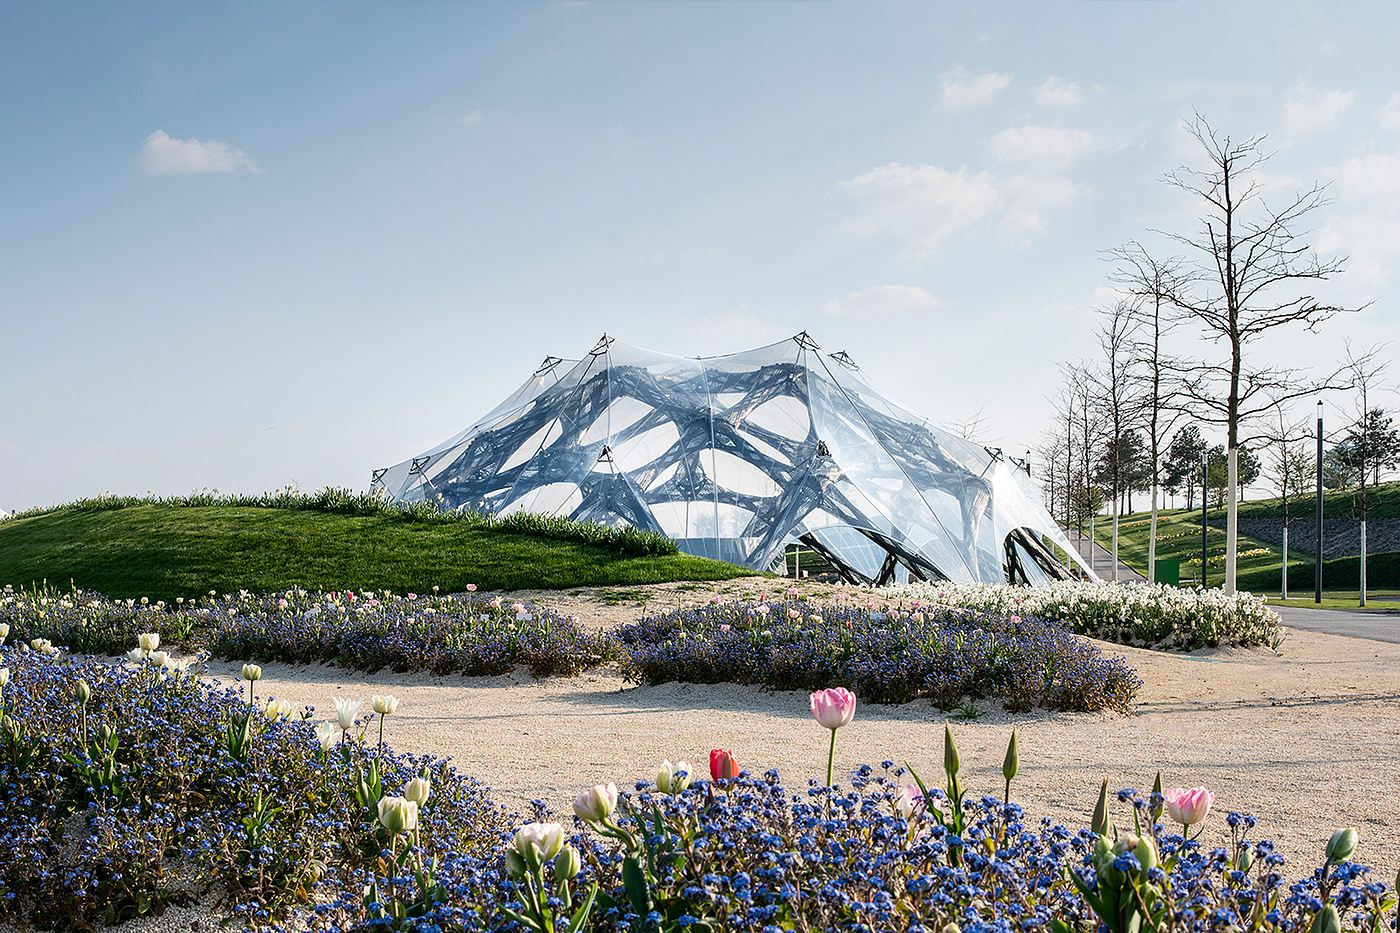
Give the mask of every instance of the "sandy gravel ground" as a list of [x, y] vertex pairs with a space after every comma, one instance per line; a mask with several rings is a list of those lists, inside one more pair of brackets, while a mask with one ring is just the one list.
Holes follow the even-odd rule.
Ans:
[[[1334, 827], [1353, 825], [1361, 831], [1357, 857], [1391, 881], [1400, 865], [1400, 820], [1395, 803], [1400, 781], [1400, 645], [1290, 630], [1278, 655], [1267, 649], [1221, 649], [1174, 655], [1101, 644], [1105, 652], [1123, 654], [1145, 682], [1134, 714], [1008, 713], [985, 700], [976, 721], [953, 721], [968, 787], [976, 794], [1001, 792], [1001, 758], [1012, 727], [1018, 727], [1022, 766], [1012, 794], [1033, 817], [1046, 816], [1076, 828], [1087, 825], [1100, 781], [1147, 790], [1158, 767], [1169, 785], [1205, 785], [1218, 795], [1205, 840], [1223, 842], [1226, 811], [1249, 811], [1261, 820], [1257, 838], [1273, 838], [1297, 875], [1314, 865]], [[452, 756], [458, 768], [491, 786], [496, 800], [517, 809], [538, 797], [567, 815], [572, 797], [591, 784], [652, 779], [662, 758], [688, 761], [704, 774], [712, 747], [732, 749], [743, 767], [759, 772], [777, 767], [791, 789], [824, 775], [827, 735], [809, 715], [806, 694], [726, 685], [628, 686], [613, 669], [598, 669], [578, 678], [535, 680], [526, 672], [489, 679], [381, 672], [371, 676], [334, 668], [265, 664], [257, 693], [315, 707], [314, 719], [334, 719], [333, 697], [394, 693], [401, 704], [388, 723], [387, 739], [400, 750]], [[908, 760], [926, 776], [940, 774], [945, 713], [923, 701], [897, 706], [862, 705], [836, 742], [838, 774], [867, 763]], [[616, 591], [519, 594], [601, 627], [638, 618], [643, 611], [745, 591], [743, 582], [712, 586], [672, 585]], [[215, 663], [212, 672], [237, 680], [239, 664]], [[831, 588], [803, 583], [815, 595]], [[1129, 821], [1126, 806], [1114, 815]]]

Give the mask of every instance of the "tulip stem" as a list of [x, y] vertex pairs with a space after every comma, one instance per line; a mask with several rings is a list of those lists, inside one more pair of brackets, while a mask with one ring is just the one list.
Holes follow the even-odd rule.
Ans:
[[826, 783], [829, 788], [833, 786], [833, 774], [834, 750], [837, 730], [832, 727], [831, 732], [827, 770], [827, 776]]

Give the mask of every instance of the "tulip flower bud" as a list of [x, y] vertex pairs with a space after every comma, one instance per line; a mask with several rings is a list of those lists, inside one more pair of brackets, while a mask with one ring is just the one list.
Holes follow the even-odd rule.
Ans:
[[426, 803], [430, 796], [431, 790], [430, 781], [425, 777], [419, 776], [409, 781], [403, 788], [403, 796], [421, 807]]
[[10, 678], [10, 670], [6, 667], [0, 669], [0, 689], [8, 685]]
[[378, 802], [379, 822], [393, 834], [412, 831], [417, 827], [418, 805], [402, 797], [385, 797]]
[[581, 854], [573, 847], [569, 845], [564, 845], [554, 863], [554, 877], [558, 880], [568, 880], [576, 876], [582, 868]]
[[142, 633], [138, 639], [139, 645], [142, 650], [147, 652], [154, 651], [159, 647], [160, 641], [160, 637], [158, 633]]
[[950, 779], [956, 776], [960, 768], [960, 759], [954, 741], [950, 726], [945, 723], [945, 737], [944, 760], [945, 771]]
[[154, 666], [164, 668], [167, 664], [169, 657], [168, 652], [162, 651], [151, 651], [146, 659]]
[[1137, 836], [1132, 852], [1138, 859], [1141, 865], [1143, 877], [1152, 868], [1158, 866], [1158, 855], [1151, 837], [1146, 835]]
[[85, 680], [80, 679], [75, 688], [75, 695], [78, 701], [82, 705], [86, 705], [91, 698], [91, 689]]
[[1013, 729], [1004, 760], [1003, 765], [1003, 775], [1008, 784], [1016, 776], [1019, 766], [1019, 760], [1016, 729]]
[[611, 783], [605, 787], [598, 785], [583, 793], [576, 798], [573, 805], [574, 811], [579, 818], [587, 822], [601, 822], [607, 819], [616, 809], [618, 798], [618, 791], [615, 785]]
[[1102, 782], [1099, 798], [1094, 811], [1091, 823], [1091, 830], [1102, 837], [1108, 830], [1107, 801], [1107, 778]]
[[10, 627], [8, 623], [0, 623], [0, 643], [2, 643], [8, 636], [10, 632]]
[[374, 712], [381, 715], [391, 715], [397, 710], [398, 700], [392, 695], [375, 695], [371, 697], [371, 705]]
[[145, 658], [146, 654], [141, 648], [133, 648], [125, 655], [129, 660], [138, 663], [142, 662]]
[[262, 670], [260, 666], [251, 663], [243, 664], [242, 671], [243, 678], [251, 683], [259, 680], [262, 675]]
[[1240, 849], [1237, 859], [1237, 869], [1243, 872], [1247, 872], [1251, 869], [1254, 859], [1254, 854], [1253, 849], [1246, 845]]
[[1348, 860], [1355, 850], [1357, 843], [1357, 831], [1354, 827], [1337, 830], [1332, 836], [1326, 848], [1326, 860], [1330, 866]]
[[504, 854], [505, 869], [508, 876], [515, 880], [519, 880], [525, 877], [527, 870], [526, 864], [518, 851], [513, 848], [507, 848]]
[[954, 922], [950, 921], [942, 927], [940, 933], [961, 933], [960, 927]]
[[1341, 927], [1339, 914], [1334, 904], [1328, 903], [1315, 915], [1309, 929], [1309, 933], [1340, 933]]

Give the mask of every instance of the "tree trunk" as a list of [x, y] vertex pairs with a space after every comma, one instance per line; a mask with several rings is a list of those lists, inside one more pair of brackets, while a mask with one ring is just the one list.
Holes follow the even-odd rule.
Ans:
[[1233, 446], [1228, 450], [1228, 477], [1229, 495], [1227, 503], [1226, 556], [1224, 591], [1227, 595], [1233, 595], [1236, 591], [1237, 539], [1237, 506], [1238, 448]]
[[1155, 583], [1156, 544], [1157, 536], [1158, 488], [1155, 480], [1151, 486], [1151, 513], [1148, 552], [1148, 574], [1147, 578], [1149, 583]]

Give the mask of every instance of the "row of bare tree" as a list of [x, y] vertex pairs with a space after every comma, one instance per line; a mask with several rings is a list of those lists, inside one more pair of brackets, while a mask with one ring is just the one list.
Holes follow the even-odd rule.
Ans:
[[[1169, 437], [1186, 419], [1224, 430], [1227, 479], [1225, 590], [1235, 592], [1238, 518], [1242, 446], [1267, 447], [1284, 487], [1296, 492], [1301, 459], [1299, 443], [1311, 432], [1310, 420], [1290, 417], [1290, 402], [1331, 390], [1359, 388], [1362, 423], [1371, 415], [1365, 393], [1375, 391], [1384, 366], [1377, 348], [1360, 354], [1347, 347], [1346, 358], [1323, 377], [1273, 363], [1258, 344], [1264, 336], [1285, 327], [1313, 330], [1336, 314], [1357, 310], [1332, 303], [1315, 294], [1316, 286], [1343, 271], [1344, 258], [1322, 259], [1305, 240], [1308, 216], [1328, 203], [1321, 184], [1271, 202], [1264, 197], [1259, 178], [1269, 157], [1263, 136], [1237, 140], [1218, 131], [1198, 115], [1187, 127], [1204, 151], [1203, 170], [1183, 166], [1163, 177], [1164, 182], [1191, 197], [1200, 209], [1200, 227], [1188, 234], [1158, 231], [1174, 255], [1159, 255], [1136, 241], [1109, 252], [1117, 299], [1101, 310], [1098, 360], [1064, 366], [1065, 380], [1056, 402], [1059, 422], [1040, 449], [1043, 482], [1053, 511], [1062, 514], [1067, 525], [1083, 522], [1111, 503], [1114, 561], [1116, 569], [1120, 501], [1128, 490], [1142, 487], [1139, 463], [1148, 462], [1151, 515], [1148, 568], [1155, 571], [1157, 512]], [[1362, 439], [1363, 488], [1368, 460]]]

